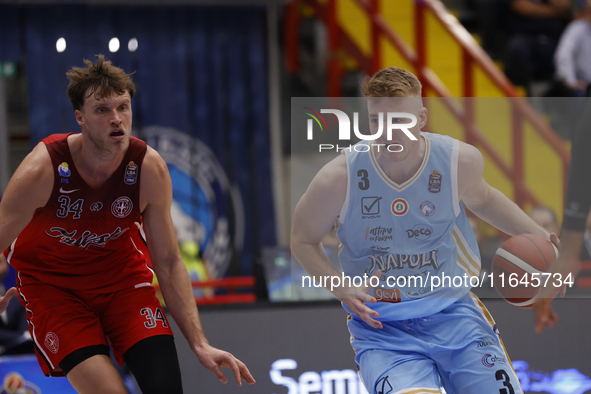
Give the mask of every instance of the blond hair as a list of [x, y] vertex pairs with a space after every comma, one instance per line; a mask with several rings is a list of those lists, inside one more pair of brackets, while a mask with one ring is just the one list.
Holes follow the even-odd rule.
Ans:
[[367, 77], [361, 86], [362, 92], [365, 97], [401, 97], [410, 96], [421, 97], [422, 85], [416, 76], [410, 72], [397, 67], [390, 67], [376, 72], [371, 78]]

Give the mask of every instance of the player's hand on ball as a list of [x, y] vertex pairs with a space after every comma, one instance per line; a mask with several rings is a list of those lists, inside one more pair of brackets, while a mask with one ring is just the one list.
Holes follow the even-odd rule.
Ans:
[[13, 296], [16, 295], [16, 289], [13, 287], [8, 290], [3, 297], [0, 297], [0, 313], [3, 313], [6, 309], [7, 308], [10, 301]]
[[[372, 327], [377, 328], [383, 328], [382, 323], [373, 319], [379, 317], [379, 313], [368, 307], [365, 303], [368, 302], [376, 304], [377, 300], [376, 298], [368, 294], [372, 286], [366, 286], [364, 285], [360, 287], [352, 286], [353, 287], [346, 286], [335, 289], [333, 292], [338, 299], [347, 305], [347, 306], [353, 313], [359, 317], [366, 323]], [[379, 270], [372, 276], [379, 278], [381, 275], [381, 270]]]
[[245, 364], [235, 357], [230, 353], [213, 347], [208, 344], [204, 344], [196, 349], [195, 352], [199, 360], [204, 367], [214, 373], [218, 379], [224, 384], [228, 382], [227, 376], [219, 368], [224, 367], [228, 368], [233, 372], [238, 386], [242, 386], [242, 380], [246, 381], [249, 384], [253, 384], [256, 382]]

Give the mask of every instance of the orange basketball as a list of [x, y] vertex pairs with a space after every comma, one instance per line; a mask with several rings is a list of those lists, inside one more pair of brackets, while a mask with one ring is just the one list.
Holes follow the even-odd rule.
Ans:
[[492, 262], [493, 284], [498, 293], [510, 304], [521, 307], [530, 307], [538, 293], [541, 286], [551, 286], [553, 280], [547, 273], [550, 266], [558, 256], [558, 249], [547, 239], [537, 235], [529, 234], [520, 234], [505, 241], [497, 250]]
[[24, 381], [23, 376], [16, 372], [12, 372], [8, 374], [7, 374], [4, 379], [4, 387], [8, 393], [15, 393], [20, 389], [24, 387]]

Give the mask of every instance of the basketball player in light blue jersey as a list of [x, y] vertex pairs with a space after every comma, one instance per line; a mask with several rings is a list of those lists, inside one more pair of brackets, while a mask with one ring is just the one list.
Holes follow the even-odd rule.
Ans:
[[[319, 171], [296, 207], [291, 234], [291, 251], [309, 274], [317, 278], [328, 277], [374, 278], [373, 286], [357, 286], [346, 282], [332, 291], [349, 313], [348, 324], [357, 365], [366, 388], [370, 394], [423, 393], [439, 393], [442, 385], [448, 394], [516, 394], [522, 391], [493, 319], [478, 298], [470, 292], [470, 278], [478, 276], [480, 269], [479, 251], [463, 205], [485, 221], [510, 235], [530, 233], [545, 237], [558, 244], [558, 238], [535, 223], [515, 204], [483, 179], [484, 162], [481, 153], [474, 147], [449, 137], [419, 131], [427, 123], [427, 110], [422, 104], [420, 83], [413, 73], [394, 67], [380, 71], [364, 83], [363, 92], [367, 98], [371, 134], [378, 133], [380, 113], [401, 112], [414, 115], [417, 121], [415, 126], [408, 129], [417, 140], [412, 140], [400, 129], [394, 130], [390, 141], [385, 132], [374, 141], [363, 141], [330, 162]], [[320, 243], [336, 221], [342, 246], [339, 256], [343, 273], [334, 268]], [[445, 278], [465, 278], [460, 282], [440, 282]], [[392, 121], [405, 123], [409, 120], [401, 116]]]

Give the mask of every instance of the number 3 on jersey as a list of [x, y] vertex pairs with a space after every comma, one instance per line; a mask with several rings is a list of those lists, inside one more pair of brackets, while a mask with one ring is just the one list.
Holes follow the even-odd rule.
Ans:
[[363, 169], [361, 169], [357, 172], [357, 176], [361, 177], [360, 178], [360, 182], [358, 184], [360, 190], [368, 190], [370, 184], [367, 170]]
[[163, 327], [168, 327], [167, 323], [161, 308], [157, 307], [154, 314], [150, 308], [145, 308], [141, 309], [140, 313], [146, 317], [147, 322], [144, 323], [145, 327], [152, 328], [156, 327], [158, 321], [162, 322]]

